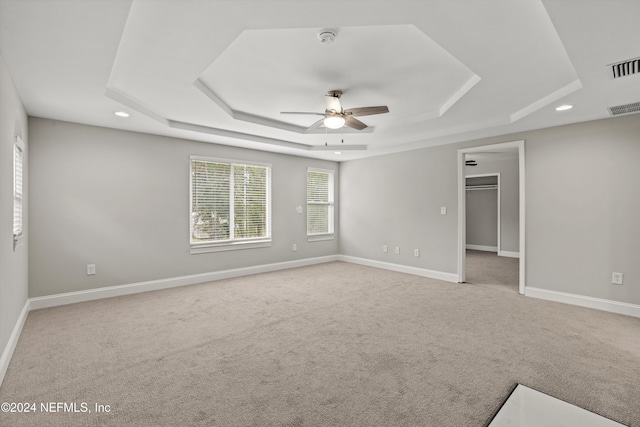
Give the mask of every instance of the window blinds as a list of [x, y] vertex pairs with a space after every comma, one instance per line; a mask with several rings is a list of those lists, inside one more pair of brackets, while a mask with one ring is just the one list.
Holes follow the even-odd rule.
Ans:
[[234, 196], [234, 230], [235, 238], [244, 238], [267, 237], [267, 168], [258, 166], [242, 165], [234, 165], [233, 170]]
[[22, 236], [23, 230], [23, 172], [24, 150], [24, 146], [20, 138], [16, 136], [16, 142], [14, 145], [14, 171], [13, 175], [14, 179], [13, 198], [13, 232], [14, 240]]
[[333, 172], [309, 169], [307, 173], [307, 234], [311, 235], [328, 234], [333, 233]]
[[236, 240], [265, 238], [270, 237], [269, 216], [269, 188], [270, 168], [266, 166], [230, 163], [202, 160], [191, 160], [191, 243], [222, 242], [231, 242]]

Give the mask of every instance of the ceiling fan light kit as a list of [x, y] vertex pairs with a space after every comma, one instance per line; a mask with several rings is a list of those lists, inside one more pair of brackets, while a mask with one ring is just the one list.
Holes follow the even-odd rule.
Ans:
[[324, 124], [327, 128], [332, 129], [338, 129], [344, 126], [345, 122], [346, 121], [344, 117], [337, 115], [329, 115], [323, 119]]

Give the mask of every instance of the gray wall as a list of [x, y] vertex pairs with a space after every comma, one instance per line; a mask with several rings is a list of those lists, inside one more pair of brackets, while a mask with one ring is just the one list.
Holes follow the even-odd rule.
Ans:
[[[640, 305], [640, 221], [640, 114], [532, 132], [526, 146], [527, 281], [530, 286], [631, 303]], [[611, 274], [613, 272], [624, 272], [624, 285], [611, 285]]]
[[[352, 161], [341, 164], [341, 194], [342, 198], [340, 248], [342, 254], [452, 273], [456, 273], [457, 205], [456, 149], [525, 139], [526, 157], [526, 281], [528, 286], [636, 304], [640, 304], [640, 254], [640, 232], [640, 114], [478, 140], [457, 144]], [[398, 255], [381, 253], [383, 243], [409, 249]], [[610, 284], [612, 271], [625, 273], [623, 286]], [[414, 247], [422, 249], [420, 258], [414, 258], [411, 252]], [[439, 215], [439, 206], [448, 206], [447, 216]]]
[[[457, 148], [525, 139], [526, 143], [527, 268], [526, 277], [529, 286], [625, 302], [640, 305], [639, 224], [637, 219], [640, 208], [640, 115], [621, 117], [387, 155], [342, 163], [339, 169], [339, 241], [306, 243], [304, 215], [295, 214], [295, 206], [305, 204], [304, 179], [307, 166], [337, 168], [335, 163], [39, 119], [30, 119], [30, 294], [35, 296], [115, 285], [337, 253], [457, 274]], [[188, 154], [201, 154], [273, 163], [273, 248], [198, 255], [188, 255]], [[626, 274], [624, 286], [609, 284], [613, 270]], [[85, 274], [86, 263], [96, 263], [98, 274], [90, 277]], [[447, 215], [440, 215], [440, 206], [448, 207]], [[298, 243], [298, 252], [291, 252], [291, 243]], [[421, 251], [420, 258], [412, 255], [415, 248]], [[394, 254], [393, 247], [400, 246], [401, 254]], [[389, 253], [381, 251], [384, 244], [389, 245]]]
[[[517, 154], [512, 157], [503, 157], [499, 156], [492, 158], [483, 157], [478, 161], [478, 165], [474, 167], [466, 167], [466, 174], [470, 175], [490, 173], [500, 173], [500, 178], [501, 204], [500, 211], [501, 233], [501, 250], [515, 253], [519, 253], [519, 164]], [[482, 197], [482, 192], [475, 191], [471, 193], [471, 197]], [[470, 242], [468, 237], [467, 242], [471, 244], [482, 244]], [[467, 218], [468, 223], [471, 218]]]
[[466, 241], [467, 245], [474, 245], [494, 248], [497, 252], [498, 214], [498, 189], [485, 190], [480, 190], [466, 191], [465, 197], [466, 209]]
[[[0, 55], [0, 356], [5, 351], [9, 339], [27, 299], [28, 291], [28, 253], [29, 247], [26, 237], [14, 253], [13, 246], [13, 147], [15, 134], [21, 136], [25, 145], [24, 170], [24, 195], [28, 200], [29, 147], [27, 129], [27, 117], [5, 64], [4, 59]], [[27, 199], [23, 206], [25, 218], [23, 223], [25, 237], [29, 234], [28, 214], [29, 208]]]
[[[340, 253], [345, 255], [451, 273], [456, 273], [457, 246], [457, 150], [449, 145], [427, 149], [405, 152], [341, 163]], [[447, 215], [440, 215], [440, 207], [447, 207]], [[388, 244], [389, 253], [383, 253], [382, 246]], [[420, 249], [420, 257], [414, 257], [414, 249]], [[394, 254], [395, 245], [400, 247], [400, 254]]]
[[[31, 182], [30, 293], [32, 297], [202, 273], [337, 254], [338, 240], [306, 242], [306, 169], [311, 166], [336, 170], [336, 192], [340, 182], [337, 163], [225, 146], [35, 118], [30, 118]], [[268, 248], [247, 249], [194, 255], [189, 255], [189, 158], [191, 154], [268, 163], [272, 163], [272, 246]], [[97, 275], [86, 276], [86, 266], [95, 262]], [[298, 214], [295, 208], [299, 205], [305, 206], [305, 214]], [[297, 252], [292, 251], [293, 242], [297, 244]], [[339, 233], [339, 220], [335, 231]]]

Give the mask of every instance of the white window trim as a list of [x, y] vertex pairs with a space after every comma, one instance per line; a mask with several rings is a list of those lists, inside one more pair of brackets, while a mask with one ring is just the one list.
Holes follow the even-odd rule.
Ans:
[[[271, 210], [272, 204], [271, 195], [272, 191], [271, 187], [272, 179], [272, 164], [266, 163], [196, 155], [190, 155], [189, 164], [189, 234], [190, 254], [197, 254], [259, 248], [270, 247], [272, 242], [271, 225], [272, 215]], [[192, 160], [222, 163], [226, 163], [232, 165], [245, 165], [267, 167], [267, 183], [266, 194], [267, 204], [266, 208], [267, 224], [267, 237], [243, 239], [231, 239], [223, 241], [195, 243], [191, 243], [191, 209], [193, 202]], [[233, 202], [230, 205], [230, 218], [233, 214]], [[230, 194], [233, 194], [233, 189], [230, 189]]]
[[318, 234], [308, 235], [307, 237], [307, 241], [310, 242], [327, 241], [334, 240], [335, 233], [324, 233], [322, 234]]
[[[315, 172], [328, 173], [330, 177], [329, 187], [331, 190], [330, 194], [332, 198], [328, 204], [331, 208], [331, 215], [328, 217], [330, 233], [321, 233], [307, 234], [307, 242], [313, 242], [334, 240], [335, 232], [335, 170], [312, 167], [307, 167], [307, 174], [304, 176], [307, 177], [309, 172]], [[307, 198], [306, 204], [307, 206], [307, 216], [309, 211], [308, 207], [309, 203]]]
[[245, 249], [249, 249], [269, 247], [271, 246], [271, 240], [270, 238], [263, 241], [250, 240], [252, 241], [237, 241], [209, 243], [203, 243], [191, 244], [190, 254], [198, 254], [214, 252], [220, 252]]
[[[25, 177], [24, 172], [24, 159], [25, 147], [24, 143], [19, 135], [14, 135], [13, 164], [13, 215], [12, 219], [13, 229], [13, 250], [15, 251], [19, 246], [25, 236], [24, 229], [24, 181]], [[17, 183], [17, 172], [18, 174], [17, 155], [20, 151], [20, 172], [21, 188], [19, 196], [20, 202], [19, 213], [20, 217], [18, 234], [15, 232], [16, 222], [15, 218], [18, 198]]]

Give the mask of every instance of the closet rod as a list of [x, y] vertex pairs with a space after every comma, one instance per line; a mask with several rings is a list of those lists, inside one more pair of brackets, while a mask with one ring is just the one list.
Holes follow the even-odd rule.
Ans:
[[489, 190], [496, 189], [499, 187], [496, 185], [475, 185], [473, 186], [466, 186], [466, 190]]

